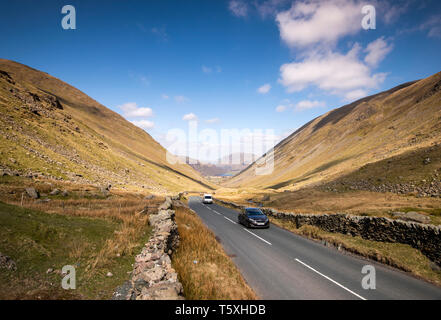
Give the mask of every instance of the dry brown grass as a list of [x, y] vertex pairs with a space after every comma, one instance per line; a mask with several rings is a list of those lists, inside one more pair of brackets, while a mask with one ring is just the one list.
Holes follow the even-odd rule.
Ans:
[[[0, 184], [0, 200], [6, 203], [52, 214], [61, 214], [69, 216], [95, 218], [109, 220], [118, 224], [119, 228], [114, 232], [114, 237], [107, 239], [104, 245], [89, 262], [86, 269], [88, 277], [92, 278], [96, 272], [109, 265], [116, 256], [125, 256], [137, 254], [133, 250], [139, 246], [139, 235], [145, 232], [148, 228], [148, 215], [139, 213], [146, 207], [157, 207], [164, 199], [157, 196], [154, 200], [145, 200], [144, 195], [116, 190], [105, 195], [96, 187], [57, 181], [57, 188], [69, 191], [69, 197], [56, 196], [51, 198], [49, 202], [40, 202], [24, 195], [23, 178], [16, 183]], [[25, 186], [34, 186], [41, 194], [48, 193], [56, 187], [44, 181], [37, 182], [28, 179]], [[79, 258], [88, 250], [87, 243], [79, 243], [74, 246], [69, 254], [73, 258]]]
[[173, 265], [179, 275], [180, 280], [184, 288], [184, 293], [187, 299], [204, 300], [249, 300], [257, 298], [255, 294], [246, 283], [238, 270], [232, 261], [225, 253], [221, 245], [216, 241], [215, 236], [211, 231], [207, 229], [199, 217], [186, 207], [176, 207], [176, 219], [180, 236], [180, 245], [173, 257]]

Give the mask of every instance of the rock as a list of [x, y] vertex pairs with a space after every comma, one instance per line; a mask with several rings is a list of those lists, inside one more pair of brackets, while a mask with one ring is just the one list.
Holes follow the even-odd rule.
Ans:
[[431, 163], [431, 159], [430, 158], [426, 158], [423, 160], [423, 164], [426, 165], [430, 164]]
[[0, 253], [0, 269], [6, 269], [12, 271], [16, 271], [17, 269], [16, 263], [9, 257]]
[[49, 274], [54, 272], [54, 269], [53, 268], [49, 268], [48, 270], [47, 268], [46, 274]]
[[108, 277], [113, 277], [113, 274], [110, 272], [109, 272], [105, 275]]
[[62, 196], [65, 197], [69, 196], [69, 195], [68, 191], [64, 190], [62, 193]]
[[392, 213], [393, 217], [403, 220], [408, 221], [412, 221], [420, 223], [430, 223], [430, 219], [429, 217], [422, 214], [418, 213], [414, 211], [411, 211], [406, 213], [402, 212], [394, 212]]
[[436, 264], [437, 263], [432, 262], [430, 263], [430, 267], [433, 271], [437, 272], [441, 272], [441, 267]]
[[134, 288], [136, 291], [141, 292], [143, 288], [147, 288], [149, 287], [149, 283], [143, 279], [141, 278], [140, 278], [134, 281]]
[[163, 210], [167, 210], [172, 208], [172, 201], [170, 197], [166, 197], [166, 199], [164, 203], [159, 206], [158, 211]]
[[136, 256], [131, 275], [132, 279], [116, 290], [113, 297], [114, 300], [127, 300], [131, 299], [142, 300], [183, 299], [182, 292], [182, 286], [178, 279], [178, 275], [172, 266], [170, 256], [177, 247], [179, 242], [179, 235], [177, 231], [177, 226], [174, 220], [175, 211], [170, 209], [172, 205], [172, 200], [168, 196], [161, 207], [166, 209], [157, 210], [149, 216], [149, 222], [153, 229], [153, 233], [149, 240], [142, 249], [141, 253]]
[[147, 200], [151, 200], [155, 198], [155, 196], [151, 194], [149, 195], [148, 195], [143, 199]]
[[270, 195], [265, 195], [262, 199], [262, 201], [270, 201]]
[[35, 202], [37, 203], [46, 203], [51, 201], [51, 199], [47, 198], [43, 199], [40, 199]]
[[132, 285], [131, 281], [126, 281], [121, 286], [117, 288], [113, 294], [112, 300], [133, 300], [135, 297], [132, 287]]
[[183, 299], [181, 295], [182, 293], [182, 284], [178, 283], [164, 283], [158, 286], [143, 289], [140, 296], [136, 300], [181, 300]]
[[55, 189], [51, 191], [50, 194], [50, 195], [54, 195], [52, 196], [60, 194], [62, 192], [58, 189]]
[[29, 197], [30, 197], [34, 199], [38, 199], [40, 196], [38, 192], [35, 188], [31, 187], [27, 188], [25, 190]]

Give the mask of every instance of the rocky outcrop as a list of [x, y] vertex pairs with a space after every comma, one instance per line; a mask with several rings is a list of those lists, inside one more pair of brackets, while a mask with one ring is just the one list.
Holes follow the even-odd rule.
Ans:
[[28, 196], [34, 199], [38, 199], [40, 196], [39, 192], [34, 188], [32, 187], [28, 187], [30, 188], [25, 188], [25, 190]]
[[[320, 190], [331, 192], [344, 192], [350, 190], [359, 190], [383, 193], [388, 192], [403, 195], [414, 195], [419, 198], [428, 197], [436, 198], [441, 197], [441, 176], [437, 169], [432, 177], [424, 179], [420, 181], [397, 183], [388, 182], [387, 179], [380, 178], [374, 179], [361, 179], [353, 181], [347, 180], [338, 181], [334, 182], [330, 182], [324, 185], [320, 186]], [[424, 163], [430, 163], [430, 158], [424, 159]]]
[[[270, 208], [261, 208], [263, 212], [269, 216], [279, 219], [284, 219], [292, 222], [299, 228], [304, 225], [309, 225], [316, 226], [327, 232], [339, 233], [354, 236], [358, 236], [368, 240], [384, 242], [400, 243], [409, 245], [419, 250], [431, 260], [441, 267], [441, 226], [431, 225], [408, 221], [397, 220], [380, 217], [356, 216], [345, 214], [299, 214], [280, 212]], [[242, 210], [244, 206], [221, 200], [215, 199], [221, 204], [235, 209]]]
[[127, 281], [114, 292], [113, 299], [116, 300], [176, 300], [183, 299], [183, 290], [182, 285], [178, 280], [178, 276], [171, 264], [171, 257], [174, 250], [179, 246], [179, 236], [176, 224], [174, 218], [175, 213], [172, 209], [172, 200], [167, 197], [165, 202], [160, 206], [155, 214], [151, 214], [149, 218], [149, 224], [153, 227], [152, 236], [143, 248], [140, 254], [135, 257], [134, 269], [131, 275], [131, 279]]
[[16, 271], [17, 269], [16, 263], [9, 257], [0, 253], [0, 269], [6, 269], [12, 271]]

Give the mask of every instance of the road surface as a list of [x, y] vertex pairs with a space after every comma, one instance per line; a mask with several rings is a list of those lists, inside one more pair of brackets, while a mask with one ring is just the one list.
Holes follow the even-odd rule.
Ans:
[[[378, 299], [432, 299], [441, 300], [441, 288], [410, 276], [404, 273], [374, 262], [343, 253], [333, 248], [326, 247], [321, 244], [294, 234], [288, 231], [273, 225], [268, 229], [247, 229], [237, 223], [237, 211], [216, 204], [204, 205], [199, 197], [190, 197], [189, 205], [201, 218], [206, 225], [216, 234], [227, 253], [238, 267], [247, 282], [261, 299], [359, 299], [363, 300]], [[362, 279], [367, 275], [361, 273], [364, 265], [371, 265], [375, 267], [376, 279], [376, 289], [365, 290], [362, 286]]]

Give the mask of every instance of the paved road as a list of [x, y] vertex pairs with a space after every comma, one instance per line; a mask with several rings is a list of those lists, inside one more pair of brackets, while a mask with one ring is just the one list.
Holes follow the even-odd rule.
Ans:
[[[321, 244], [299, 236], [273, 225], [268, 229], [246, 229], [241, 225], [237, 224], [237, 212], [231, 209], [220, 206], [216, 204], [208, 205], [202, 204], [200, 197], [190, 197], [189, 206], [201, 217], [204, 222], [216, 235], [220, 240], [225, 250], [231, 257], [248, 283], [262, 299], [418, 299], [434, 299], [441, 300], [441, 288], [409, 276], [404, 273], [379, 264], [339, 252], [335, 249], [326, 247]], [[367, 275], [361, 273], [364, 265], [371, 265], [375, 267], [376, 275], [376, 290], [366, 290], [362, 288], [362, 278]]]

